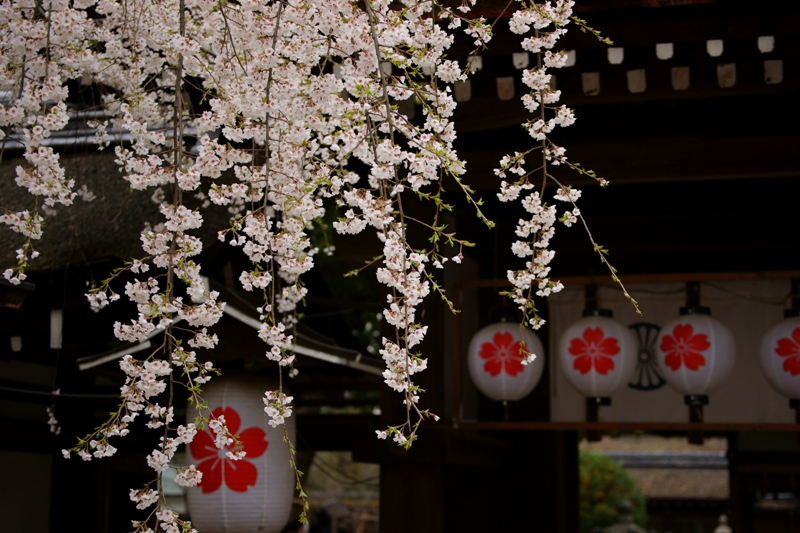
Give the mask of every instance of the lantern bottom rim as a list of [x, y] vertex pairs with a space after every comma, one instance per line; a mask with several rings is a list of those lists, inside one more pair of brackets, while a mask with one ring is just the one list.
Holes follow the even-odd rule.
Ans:
[[587, 397], [587, 403], [594, 404], [601, 406], [611, 406], [611, 397]]
[[608, 309], [600, 308], [596, 308], [588, 309], [588, 308], [583, 310], [582, 315], [584, 317], [590, 317], [597, 316], [602, 317], [613, 318], [613, 314], [612, 310]]
[[704, 406], [709, 404], [709, 399], [708, 395], [686, 395], [684, 399], [685, 405], [692, 406]]

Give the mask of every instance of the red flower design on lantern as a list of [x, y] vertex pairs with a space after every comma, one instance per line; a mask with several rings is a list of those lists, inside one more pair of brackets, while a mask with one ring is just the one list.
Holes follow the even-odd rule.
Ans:
[[[210, 431], [199, 431], [190, 445], [192, 456], [200, 461], [196, 468], [203, 473], [202, 481], [199, 485], [204, 493], [212, 493], [221, 487], [223, 479], [228, 488], [237, 492], [246, 492], [249, 486], [254, 486], [257, 480], [258, 470], [247, 458], [258, 458], [267, 450], [268, 444], [265, 431], [257, 427], [251, 427], [239, 433], [240, 448], [232, 444], [221, 450], [217, 449]], [[232, 434], [237, 434], [242, 421], [237, 411], [230, 407], [223, 409], [219, 407], [212, 412], [214, 417], [224, 416], [228, 431]], [[227, 451], [246, 451], [245, 458], [235, 461], [230, 459], [225, 455]]]
[[689, 370], [697, 371], [700, 366], [704, 366], [706, 362], [704, 356], [700, 353], [710, 348], [710, 343], [708, 342], [706, 334], [694, 334], [694, 330], [692, 324], [679, 324], [674, 327], [672, 335], [667, 334], [663, 337], [660, 346], [660, 350], [666, 353], [664, 361], [673, 371], [677, 371], [683, 363]]
[[778, 341], [778, 345], [775, 352], [782, 357], [785, 357], [782, 368], [793, 376], [800, 374], [800, 327], [793, 329], [791, 336], [793, 338], [783, 338]]
[[486, 360], [484, 364], [484, 371], [495, 377], [504, 370], [508, 375], [515, 376], [524, 370], [522, 362], [523, 356], [520, 352], [520, 342], [514, 342], [514, 338], [512, 334], [508, 332], [498, 332], [493, 337], [493, 342], [486, 342], [482, 344], [479, 353], [480, 357]]
[[615, 368], [615, 363], [611, 357], [616, 356], [620, 351], [617, 338], [611, 337], [606, 337], [602, 328], [588, 328], [584, 330], [582, 337], [573, 338], [568, 349], [569, 353], [576, 357], [573, 364], [574, 368], [582, 374], [586, 374], [594, 367], [597, 373], [604, 375]]

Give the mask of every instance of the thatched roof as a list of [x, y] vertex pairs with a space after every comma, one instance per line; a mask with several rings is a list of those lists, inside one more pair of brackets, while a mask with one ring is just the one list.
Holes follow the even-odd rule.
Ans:
[[[157, 205], [150, 200], [151, 191], [133, 191], [121, 177], [114, 160], [113, 149], [100, 152], [89, 151], [75, 155], [61, 155], [61, 161], [68, 176], [75, 179], [75, 189], [85, 185], [97, 198], [90, 203], [77, 197], [71, 207], [55, 206], [56, 214], [52, 216], [42, 213], [45, 219], [44, 236], [33, 245], [42, 255], [30, 264], [33, 270], [57, 268], [110, 256], [125, 258], [140, 256], [142, 252], [139, 236], [144, 221], [157, 222], [159, 215]], [[17, 165], [29, 166], [22, 156], [10, 157], [6, 154], [0, 167], [0, 208], [13, 211], [30, 210], [36, 205], [36, 199], [15, 183]], [[0, 265], [3, 269], [16, 263], [14, 250], [26, 241], [23, 236], [3, 226], [0, 230]]]
[[659, 451], [668, 452], [722, 452], [727, 451], [727, 439], [718, 437], [706, 438], [702, 445], [688, 444], [686, 437], [665, 437], [647, 434], [623, 435], [617, 437], [605, 437], [599, 442], [582, 441], [580, 445], [580, 450], [588, 450], [599, 453], [618, 451], [641, 452], [655, 452]]
[[699, 499], [722, 500], [729, 498], [729, 474], [726, 457], [727, 439], [717, 437], [707, 438], [702, 446], [688, 444], [686, 437], [664, 437], [653, 435], [624, 435], [616, 438], [605, 437], [601, 442], [582, 442], [579, 448], [609, 456], [626, 468], [635, 480], [643, 495], [648, 498], [665, 499]]
[[646, 498], [669, 499], [700, 499], [723, 500], [729, 498], [729, 471], [725, 469], [686, 469], [664, 468], [630, 468], [628, 470]]
[[[127, 260], [143, 256], [140, 235], [145, 223], [155, 224], [164, 220], [152, 198], [153, 188], [144, 191], [132, 190], [123, 178], [117, 165], [112, 147], [98, 152], [95, 147], [83, 145], [61, 154], [61, 160], [68, 177], [75, 179], [75, 191], [84, 185], [97, 197], [89, 203], [76, 196], [72, 206], [55, 206], [56, 215], [52, 216], [40, 211], [45, 220], [44, 237], [33, 245], [42, 255], [31, 263], [31, 271], [65, 268], [70, 265], [83, 264], [103, 258], [114, 257]], [[30, 166], [19, 152], [8, 154], [8, 150], [0, 165], [0, 210], [32, 210], [37, 200], [15, 183], [16, 166]], [[203, 211], [205, 223], [202, 230], [191, 232], [201, 238], [206, 248], [217, 241], [216, 232], [229, 226], [229, 214], [225, 208], [212, 205]], [[15, 252], [25, 241], [24, 237], [6, 227], [0, 227], [0, 272], [16, 263]], [[192, 209], [202, 203], [191, 193], [184, 193], [184, 203]]]

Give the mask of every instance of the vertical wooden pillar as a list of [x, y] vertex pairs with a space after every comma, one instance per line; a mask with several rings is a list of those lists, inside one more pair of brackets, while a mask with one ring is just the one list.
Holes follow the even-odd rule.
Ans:
[[578, 436], [577, 432], [558, 432], [557, 437], [557, 445], [559, 452], [559, 478], [560, 482], [559, 511], [559, 533], [578, 533], [580, 529], [579, 514], [579, 491], [580, 485]]
[[[78, 524], [87, 531], [108, 532], [110, 517], [108, 513], [111, 499], [115, 498], [124, 502], [126, 491], [111, 492], [115, 487], [109, 486], [109, 459], [91, 461], [91, 463], [75, 461], [76, 457], [66, 461], [59, 453], [54, 453], [51, 486], [50, 532], [63, 532], [65, 524]], [[131, 503], [127, 514], [132, 515], [136, 507]], [[131, 525], [129, 520], [125, 526]]]
[[578, 441], [576, 432], [532, 431], [507, 431], [475, 435], [453, 430], [448, 436], [424, 434], [408, 454], [385, 459], [381, 462], [380, 533], [449, 533], [511, 531], [518, 532], [579, 533], [579, 512]]
[[[438, 464], [415, 463], [402, 461], [393, 461], [381, 464], [380, 481], [380, 533], [441, 533], [447, 530], [444, 518], [444, 465]], [[472, 486], [472, 490], [481, 490], [480, 486]], [[464, 512], [471, 512], [470, 508], [465, 508]]]
[[740, 469], [741, 461], [738, 445], [738, 434], [728, 435], [728, 450], [727, 454], [729, 474], [729, 525], [735, 533], [754, 533], [753, 513], [754, 509], [753, 505], [754, 501], [752, 492], [747, 485]]
[[518, 454], [520, 461], [516, 476], [515, 493], [520, 495], [523, 501], [529, 502], [525, 510], [516, 514], [516, 521], [511, 531], [535, 533], [543, 532], [562, 533], [579, 533], [579, 504], [578, 443], [577, 432], [551, 432], [531, 432], [514, 437], [520, 442]]

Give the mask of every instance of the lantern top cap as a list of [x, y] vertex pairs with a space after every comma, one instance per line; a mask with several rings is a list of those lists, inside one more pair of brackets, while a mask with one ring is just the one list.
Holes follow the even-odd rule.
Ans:
[[602, 317], [613, 318], [613, 312], [609, 309], [602, 309], [597, 308], [593, 309], [584, 309], [582, 316], [585, 317], [599, 316]]
[[690, 315], [706, 315], [710, 316], [711, 314], [710, 308], [705, 306], [688, 306], [684, 307], [681, 307], [679, 313], [681, 316]]
[[520, 322], [516, 319], [517, 318], [509, 313], [503, 313], [493, 322], [491, 323], [516, 323]]
[[800, 317], [800, 309], [785, 309], [784, 312], [784, 318], [789, 318]]
[[488, 312], [489, 323], [504, 323], [508, 322], [513, 323], [519, 323], [520, 321], [517, 315], [517, 308], [506, 303], [505, 303], [491, 307]]

